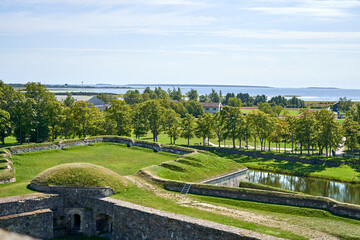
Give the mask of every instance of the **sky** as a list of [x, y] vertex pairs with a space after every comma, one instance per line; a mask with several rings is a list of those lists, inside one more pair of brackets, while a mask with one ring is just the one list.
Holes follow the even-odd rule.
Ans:
[[0, 79], [7, 83], [24, 83], [32, 81], [48, 84], [93, 84], [104, 83], [121, 85], [126, 84], [182, 84], [247, 85], [281, 87], [319, 87], [360, 88], [360, 0], [253, 0], [249, 1], [207, 0], [65, 0], [0, 0]]

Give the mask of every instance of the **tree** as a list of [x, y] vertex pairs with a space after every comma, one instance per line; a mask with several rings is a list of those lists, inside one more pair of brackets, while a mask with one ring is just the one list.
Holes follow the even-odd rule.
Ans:
[[3, 146], [5, 143], [5, 138], [7, 135], [8, 130], [10, 127], [10, 115], [7, 111], [0, 109], [0, 133], [1, 139]]
[[124, 100], [127, 104], [131, 105], [140, 103], [144, 100], [143, 99], [139, 91], [137, 90], [128, 90], [124, 95]]
[[190, 114], [186, 114], [185, 116], [186, 117], [182, 119], [181, 124], [181, 130], [182, 128], [181, 137], [187, 139], [189, 146], [189, 140], [193, 138], [194, 138], [195, 126], [195, 118], [194, 116]]
[[196, 134], [197, 137], [201, 137], [203, 140], [203, 144], [205, 145], [207, 139], [207, 143], [209, 146], [209, 140], [213, 135], [214, 124], [213, 115], [209, 113], [205, 113], [204, 116], [199, 116], [198, 121], [197, 119]]
[[340, 96], [339, 103], [339, 107], [341, 111], [345, 112], [349, 111], [352, 104], [352, 103], [351, 99], [347, 99], [346, 97], [342, 98]]
[[345, 144], [346, 143], [347, 146], [351, 151], [354, 158], [354, 150], [358, 149], [359, 145], [360, 133], [360, 124], [350, 118], [346, 118], [343, 125], [345, 133], [346, 140]]
[[75, 104], [75, 99], [73, 98], [71, 93], [67, 92], [66, 94], [67, 96], [64, 101], [64, 103], [66, 107], [73, 108]]
[[145, 114], [148, 125], [153, 135], [153, 141], [156, 142], [159, 134], [162, 130], [161, 128], [163, 124], [165, 108], [161, 106], [159, 102], [155, 100], [150, 100], [145, 102], [144, 102], [141, 107], [141, 111]]
[[165, 131], [170, 138], [170, 144], [176, 143], [176, 140], [180, 134], [180, 118], [179, 116], [174, 110], [170, 109], [166, 109], [164, 112], [164, 123], [163, 121]]
[[300, 143], [300, 154], [302, 154], [303, 144], [306, 143], [308, 151], [308, 155], [310, 155], [310, 149], [314, 140], [315, 136], [315, 124], [316, 120], [312, 112], [311, 112], [307, 109], [301, 109], [300, 112], [301, 117], [299, 118], [298, 119], [296, 127], [296, 134], [297, 138]]
[[188, 100], [198, 101], [199, 96], [197, 92], [197, 90], [193, 89], [190, 90], [190, 91], [186, 93], [186, 94], [188, 98]]
[[80, 137], [86, 137], [93, 123], [93, 119], [91, 117], [91, 109], [87, 106], [90, 104], [86, 101], [78, 101], [74, 103], [76, 104], [72, 110], [72, 114], [74, 125], [73, 124], [74, 129], [73, 132]]
[[231, 97], [230, 99], [229, 97], [228, 104], [228, 105], [232, 107], [236, 107], [241, 108], [242, 104], [241, 99], [235, 97]]
[[185, 108], [187, 109], [188, 113], [193, 115], [194, 117], [203, 116], [205, 112], [202, 105], [199, 102], [192, 100], [184, 103]]
[[239, 127], [241, 128], [238, 130], [242, 132], [239, 134], [240, 137], [244, 137], [243, 138], [246, 143], [246, 149], [248, 149], [249, 140], [251, 140], [251, 138], [253, 135], [253, 123], [251, 121], [251, 116], [247, 115], [243, 120], [244, 123], [242, 124], [243, 128]]
[[64, 113], [65, 109], [64, 107], [64, 103], [60, 102], [55, 100], [56, 101], [51, 101], [49, 102], [47, 112], [49, 123], [51, 135], [51, 141], [54, 141], [60, 131], [62, 126], [62, 122], [63, 122], [65, 117]]
[[222, 113], [225, 118], [225, 137], [231, 139], [232, 139], [233, 147], [234, 149], [235, 147], [235, 141], [238, 137], [239, 129], [239, 121], [241, 114], [240, 108], [226, 106], [222, 111]]
[[210, 102], [216, 102], [216, 103], [220, 102], [220, 98], [219, 94], [214, 90], [216, 89], [212, 89], [212, 91], [209, 95], [209, 98]]
[[269, 129], [271, 129], [272, 125], [272, 123], [270, 115], [261, 111], [253, 111], [248, 114], [248, 119], [252, 122], [252, 126], [254, 131], [254, 135], [255, 139], [254, 138], [255, 148], [256, 151], [256, 138], [258, 137], [260, 141], [261, 146], [261, 150], [263, 150], [264, 145], [265, 141], [269, 134]]
[[108, 104], [112, 101], [110, 100], [117, 99], [115, 95], [113, 94], [105, 93], [101, 93], [95, 96], [104, 102], [104, 103]]
[[174, 100], [181, 101], [183, 97], [182, 94], [181, 89], [178, 87], [177, 91], [173, 86], [172, 92], [169, 88], [168, 91], [168, 93], [171, 99]]
[[225, 111], [220, 111], [222, 112], [216, 112], [214, 115], [214, 131], [218, 139], [218, 144], [220, 148], [221, 145], [221, 141], [225, 139], [225, 118], [223, 114], [221, 114]]
[[294, 153], [294, 148], [295, 136], [296, 130], [297, 118], [293, 116], [287, 116], [285, 119], [286, 123], [287, 121], [290, 136], [291, 136], [292, 149], [292, 153]]
[[30, 141], [30, 136], [33, 131], [33, 124], [35, 112], [34, 108], [35, 102], [35, 100], [30, 98], [25, 98], [24, 94], [20, 93], [19, 92], [18, 97], [18, 98], [15, 103], [12, 114], [12, 120], [14, 124], [14, 131], [17, 141], [21, 144], [26, 141]]
[[113, 120], [116, 122], [117, 130], [117, 134], [120, 136], [131, 136], [131, 107], [125, 103], [125, 101], [120, 100], [116, 99], [112, 99], [110, 103], [110, 107], [107, 110], [108, 115], [107, 116], [108, 118]]
[[235, 96], [235, 94], [233, 93], [227, 93], [223, 102], [221, 102], [225, 105], [228, 105], [229, 104], [229, 100], [230, 98], [234, 98]]
[[324, 146], [326, 150], [326, 157], [330, 156], [329, 155], [329, 148], [333, 146], [335, 148], [341, 144], [341, 138], [340, 140], [336, 133], [340, 131], [340, 127], [339, 123], [336, 122], [335, 118], [335, 114], [325, 109], [321, 109], [315, 113], [315, 116], [317, 124], [317, 134], [319, 149], [322, 149]]
[[34, 99], [34, 106], [33, 104], [34, 113], [34, 117], [33, 122], [35, 131], [32, 132], [31, 137], [31, 141], [39, 142], [48, 141], [50, 133], [49, 126], [49, 116], [47, 113], [47, 109], [50, 108], [50, 102], [56, 101], [55, 95], [48, 90], [45, 86], [39, 83], [30, 82], [26, 84], [24, 89], [26, 98]]
[[143, 111], [142, 113], [142, 105], [140, 104], [136, 104], [132, 106], [132, 124], [133, 132], [135, 135], [135, 136], [137, 139], [141, 137], [142, 136], [146, 135], [149, 129], [148, 128], [147, 120], [145, 115]]

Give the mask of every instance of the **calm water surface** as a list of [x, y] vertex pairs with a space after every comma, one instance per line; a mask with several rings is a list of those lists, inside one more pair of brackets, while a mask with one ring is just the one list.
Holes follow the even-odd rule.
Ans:
[[[360, 101], [360, 89], [322, 89], [300, 88], [271, 88], [231, 86], [232, 87], [222, 86], [221, 87], [215, 86], [180, 86], [183, 93], [190, 91], [190, 89], [196, 89], [199, 94], [210, 94], [213, 88], [218, 92], [221, 91], [224, 97], [227, 93], [248, 93], [252, 96], [260, 95], [264, 94], [269, 97], [278, 96], [278, 95], [285, 96], [296, 96], [303, 100], [308, 101], [337, 101], [341, 97], [346, 97], [355, 101]], [[65, 92], [70, 91], [94, 92], [107, 93], [111, 93], [122, 94], [131, 89], [127, 88], [118, 89], [120, 88], [70, 88], [58, 90], [54, 89], [52, 90]], [[126, 85], [132, 89], [138, 89], [141, 93], [145, 89], [146, 85], [135, 85], [137, 86]], [[168, 88], [172, 89], [173, 85], [168, 85], [166, 86], [161, 86], [162, 89], [167, 90]], [[155, 86], [154, 86], [149, 87], [154, 90]]]
[[360, 184], [354, 184], [337, 182], [317, 179], [313, 178], [305, 177], [300, 177], [288, 175], [255, 170], [248, 170], [248, 177], [250, 182], [258, 183], [271, 186], [278, 187], [283, 189], [306, 193], [312, 195], [329, 197], [339, 201], [344, 202], [356, 204], [360, 204]]

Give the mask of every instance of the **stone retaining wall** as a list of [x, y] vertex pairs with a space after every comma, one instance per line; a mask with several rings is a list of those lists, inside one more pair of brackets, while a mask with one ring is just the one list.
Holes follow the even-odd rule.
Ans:
[[[359, 205], [343, 203], [329, 198], [293, 193], [289, 193], [265, 190], [244, 188], [238, 188], [222, 186], [202, 184], [193, 183], [189, 183], [191, 186], [189, 193], [194, 194], [210, 196], [227, 198], [275, 204], [276, 204], [319, 209], [326, 210], [338, 216], [360, 219], [360, 207]], [[182, 189], [185, 183], [183, 182], [163, 179], [152, 174], [150, 172], [147, 167], [138, 172], [138, 174], [154, 182], [162, 185], [165, 189], [173, 191], [181, 192]]]
[[0, 228], [3, 228], [9, 231], [27, 235], [38, 238], [43, 239], [53, 239], [53, 213], [49, 208], [40, 210], [13, 215], [2, 217], [0, 217]]
[[159, 143], [149, 142], [148, 141], [136, 140], [130, 138], [115, 136], [105, 136], [103, 137], [92, 137], [83, 139], [73, 140], [67, 140], [59, 142], [51, 143], [46, 143], [34, 144], [15, 146], [10, 148], [11, 154], [15, 154], [31, 152], [47, 150], [58, 149], [62, 149], [65, 147], [71, 147], [75, 146], [86, 145], [94, 143], [107, 142], [111, 142], [125, 144], [130, 147], [135, 146], [153, 149], [155, 151], [162, 151], [169, 152], [182, 155], [197, 151], [192, 149], [176, 146], [163, 146]]
[[248, 181], [247, 170], [248, 170], [245, 166], [244, 168], [237, 170], [237, 171], [226, 174], [225, 174], [208, 179], [200, 182], [201, 183], [211, 184], [223, 186], [235, 187], [239, 187], [240, 182], [247, 181]]

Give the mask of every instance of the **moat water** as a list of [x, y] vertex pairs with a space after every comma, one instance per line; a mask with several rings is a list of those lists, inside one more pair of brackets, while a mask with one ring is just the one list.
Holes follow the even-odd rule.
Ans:
[[250, 182], [252, 182], [294, 191], [301, 192], [312, 195], [328, 197], [342, 202], [351, 203], [360, 205], [360, 184], [343, 183], [339, 182], [323, 180], [307, 177], [301, 177], [256, 170], [248, 170], [247, 174]]

